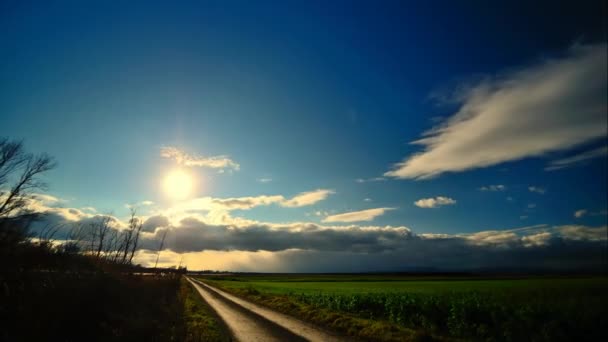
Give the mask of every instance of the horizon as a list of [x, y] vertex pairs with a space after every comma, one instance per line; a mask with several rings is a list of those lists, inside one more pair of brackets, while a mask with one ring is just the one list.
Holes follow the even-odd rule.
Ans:
[[113, 229], [125, 229], [133, 209], [144, 224], [135, 263], [152, 267], [162, 240], [159, 266], [185, 265], [190, 270], [225, 270], [248, 273], [383, 273], [406, 269], [435, 269], [441, 272], [471, 272], [482, 269], [542, 270], [546, 272], [606, 271], [608, 264], [608, 94], [606, 4], [601, 2], [569, 2], [557, 7], [545, 0], [530, 4], [423, 4], [297, 1], [287, 4], [273, 2], [135, 3], [8, 2], [0, 3], [0, 53], [0, 138], [23, 142], [26, 152], [50, 155], [58, 165], [43, 176], [49, 188], [34, 193], [27, 207], [46, 215], [32, 227], [36, 233], [48, 224], [58, 225], [57, 241], [66, 240], [71, 227], [109, 217]]

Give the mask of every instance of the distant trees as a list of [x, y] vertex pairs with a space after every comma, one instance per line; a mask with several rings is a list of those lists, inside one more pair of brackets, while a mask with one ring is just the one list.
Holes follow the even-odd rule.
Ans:
[[[30, 235], [29, 229], [32, 222], [42, 217], [35, 205], [36, 192], [45, 189], [46, 185], [41, 179], [42, 175], [56, 166], [54, 160], [46, 154], [35, 154], [26, 152], [22, 142], [0, 137], [0, 259], [15, 258], [29, 247], [35, 247], [46, 253], [68, 256], [78, 256], [96, 264], [131, 265], [139, 246], [144, 221], [136, 216], [136, 209], [132, 208], [130, 218], [126, 227], [112, 216], [108, 214], [91, 217], [73, 224], [70, 230], [68, 225], [48, 224], [37, 229], [36, 235]], [[164, 245], [167, 231], [164, 232], [158, 251], [155, 268]]]

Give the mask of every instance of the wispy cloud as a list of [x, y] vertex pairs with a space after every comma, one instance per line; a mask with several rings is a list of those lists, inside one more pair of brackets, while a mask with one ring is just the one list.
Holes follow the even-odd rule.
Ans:
[[228, 157], [224, 155], [207, 157], [191, 155], [175, 147], [162, 147], [160, 153], [161, 157], [175, 160], [179, 165], [188, 166], [204, 167], [222, 170], [226, 169], [239, 171], [240, 165]]
[[259, 178], [258, 177], [257, 182], [262, 183], [268, 183], [272, 182], [273, 179], [268, 177], [264, 177], [266, 178]]
[[574, 212], [574, 217], [577, 218], [581, 218], [585, 216], [605, 216], [608, 214], [608, 210], [590, 211], [586, 209], [581, 209]]
[[145, 200], [140, 202], [134, 203], [129, 203], [125, 204], [125, 207], [128, 209], [134, 209], [147, 206], [151, 206], [154, 205], [154, 202], [149, 200]]
[[546, 191], [546, 189], [541, 187], [535, 186], [529, 186], [528, 189], [531, 192], [540, 194], [544, 194]]
[[275, 203], [281, 203], [285, 201], [284, 197], [280, 195], [268, 196], [263, 195], [261, 196], [239, 197], [237, 198], [222, 198], [224, 199], [215, 198], [210, 201], [215, 205], [224, 210], [236, 210], [234, 209], [247, 210], [258, 206], [262, 206], [269, 205]]
[[371, 221], [377, 217], [383, 215], [385, 212], [396, 209], [394, 208], [372, 208], [374, 209], [369, 209], [338, 214], [325, 217], [321, 222], [352, 222]]
[[604, 146], [599, 148], [591, 150], [569, 157], [552, 161], [550, 163], [545, 169], [547, 171], [552, 171], [569, 167], [580, 164], [588, 160], [601, 157], [608, 155], [608, 146]]
[[425, 133], [423, 138], [412, 143], [424, 146], [424, 150], [407, 158], [384, 175], [390, 177], [416, 179], [426, 179], [448, 172], [457, 172], [545, 154], [554, 151], [563, 150], [605, 136], [607, 121], [606, 114], [607, 102], [606, 98], [607, 88], [606, 43], [587, 46], [577, 45], [568, 50], [567, 56], [560, 59], [545, 60], [541, 63], [485, 81], [471, 87], [459, 97], [460, 110], [441, 125]]
[[281, 206], [288, 207], [299, 207], [311, 205], [316, 203], [325, 199], [330, 195], [335, 193], [335, 190], [325, 189], [318, 189], [313, 191], [305, 192], [299, 194], [290, 199], [281, 202]]
[[385, 181], [388, 179], [384, 177], [375, 177], [371, 178], [363, 179], [365, 178], [359, 178], [355, 180], [358, 183], [377, 182]]
[[456, 204], [456, 200], [455, 200], [451, 198], [442, 196], [439, 196], [434, 198], [430, 198], [420, 199], [413, 203], [417, 206], [421, 208], [435, 208], [441, 206], [449, 205], [453, 205]]
[[483, 186], [478, 189], [481, 191], [502, 191], [506, 190], [506, 186], [502, 185], [498, 184], [500, 185], [493, 185]]

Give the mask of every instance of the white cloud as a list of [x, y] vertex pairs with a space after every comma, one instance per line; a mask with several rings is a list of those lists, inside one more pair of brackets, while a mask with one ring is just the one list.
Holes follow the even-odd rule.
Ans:
[[537, 205], [535, 203], [531, 203], [527, 205], [528, 210], [529, 209], [533, 209], [536, 208]]
[[546, 189], [540, 187], [534, 186], [529, 186], [528, 189], [531, 193], [532, 192], [540, 194], [544, 194], [546, 191]]
[[585, 209], [581, 209], [574, 212], [574, 217], [576, 218], [580, 218], [586, 215], [588, 211]]
[[259, 178], [258, 177], [257, 182], [262, 183], [267, 183], [272, 182], [272, 178], [266, 177], [264, 178]]
[[606, 44], [572, 47], [564, 58], [547, 60], [541, 63], [482, 82], [468, 89], [459, 99], [461, 105], [459, 111], [441, 125], [425, 133], [423, 138], [412, 143], [424, 146], [424, 150], [409, 157], [384, 174], [390, 177], [416, 179], [426, 179], [447, 172], [458, 172], [541, 155], [551, 152], [567, 149], [605, 136], [607, 121], [606, 114], [607, 102], [606, 98], [607, 88]]
[[316, 203], [325, 199], [330, 195], [335, 193], [335, 191], [328, 189], [318, 189], [313, 191], [305, 192], [299, 194], [290, 199], [281, 202], [280, 205], [286, 207], [299, 207], [311, 205]]
[[364, 198], [364, 200], [362, 201], [366, 202], [370, 202], [373, 200], [370, 198]]
[[451, 198], [442, 196], [439, 196], [434, 198], [430, 198], [420, 199], [413, 203], [417, 206], [421, 208], [435, 208], [440, 206], [457, 204], [455, 200]]
[[322, 222], [352, 222], [371, 221], [377, 217], [383, 215], [387, 211], [396, 209], [394, 208], [373, 208], [359, 211], [349, 212], [328, 216], [323, 219]]
[[384, 177], [374, 177], [372, 178], [366, 178], [368, 179], [359, 178], [355, 180], [358, 183], [374, 182], [378, 182], [385, 181], [388, 179]]
[[481, 191], [502, 191], [506, 190], [506, 186], [502, 185], [498, 184], [500, 185], [493, 185], [483, 186], [478, 189]]
[[175, 147], [162, 147], [160, 153], [161, 157], [175, 160], [179, 165], [188, 166], [206, 167], [209, 168], [218, 169], [222, 171], [226, 169], [239, 171], [240, 165], [228, 157], [224, 155], [208, 157], [196, 156], [191, 155]]
[[577, 155], [565, 158], [552, 161], [550, 163], [545, 169], [547, 171], [552, 171], [580, 164], [588, 160], [600, 157], [605, 157], [608, 153], [608, 146], [598, 148], [584, 152]]

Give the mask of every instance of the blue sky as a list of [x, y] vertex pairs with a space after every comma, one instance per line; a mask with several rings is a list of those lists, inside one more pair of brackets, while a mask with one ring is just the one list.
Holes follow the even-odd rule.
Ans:
[[[164, 215], [181, 205], [162, 189], [163, 180], [174, 168], [186, 169], [196, 186], [183, 202], [199, 199], [257, 198], [248, 210], [229, 208], [229, 217], [278, 224], [302, 222], [406, 227], [417, 234], [465, 234], [538, 225], [606, 227], [606, 7], [601, 1], [572, 1], [556, 7], [551, 1], [454, 4], [450, 2], [265, 2], [213, 1], [195, 2], [44, 2], [4, 1], [0, 6], [0, 135], [24, 140], [29, 151], [52, 154], [59, 166], [48, 174], [49, 194], [59, 199], [52, 207], [91, 208], [123, 219], [128, 214], [127, 203], [154, 202], [139, 209], [145, 217]], [[239, 166], [189, 166], [161, 153], [169, 146], [191, 160], [221, 156]], [[289, 199], [306, 191], [321, 196], [307, 205], [289, 205]], [[330, 216], [372, 209], [344, 222]], [[259, 195], [284, 197], [260, 205]]]

